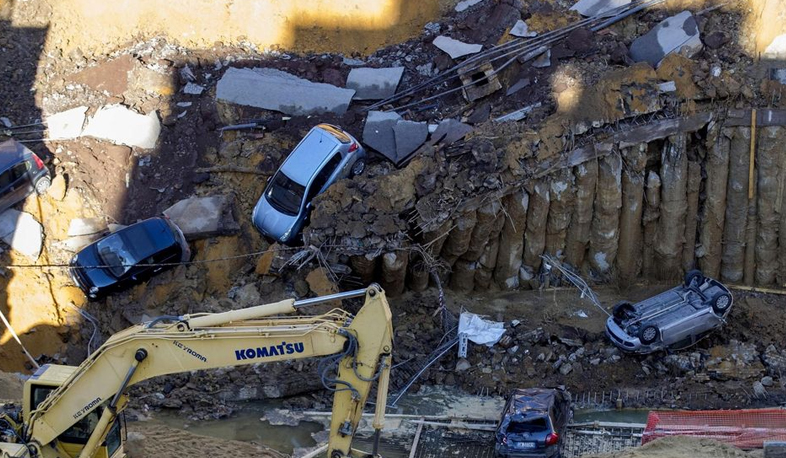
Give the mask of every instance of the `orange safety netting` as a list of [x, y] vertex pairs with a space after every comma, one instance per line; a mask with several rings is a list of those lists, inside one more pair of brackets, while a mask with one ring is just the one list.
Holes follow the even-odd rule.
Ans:
[[689, 411], [651, 411], [648, 416], [646, 427], [642, 436], [642, 444], [667, 436], [689, 436], [714, 439], [743, 449], [762, 448], [764, 441], [775, 440], [786, 441], [786, 409], [750, 409], [743, 410]]

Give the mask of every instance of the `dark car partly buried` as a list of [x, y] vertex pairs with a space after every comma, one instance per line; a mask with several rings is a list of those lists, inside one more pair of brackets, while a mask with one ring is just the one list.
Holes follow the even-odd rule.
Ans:
[[144, 281], [154, 274], [173, 266], [165, 264], [175, 264], [190, 259], [190, 250], [183, 234], [177, 226], [166, 218], [155, 217], [128, 226], [85, 247], [73, 257], [70, 263], [70, 273], [75, 284], [81, 288], [89, 298], [94, 299], [104, 296], [110, 292], [122, 289]]
[[607, 319], [606, 332], [613, 344], [625, 351], [644, 354], [667, 348], [672, 349], [684, 348], [693, 344], [724, 323], [733, 303], [731, 292], [718, 281], [704, 276], [698, 269], [687, 273], [682, 284], [638, 303], [621, 302], [614, 306], [612, 315]]
[[19, 142], [12, 139], [0, 143], [0, 212], [9, 208], [35, 191], [40, 195], [45, 193], [51, 184], [51, 178], [50, 173], [40, 157]]
[[530, 388], [513, 390], [505, 405], [502, 416], [495, 432], [495, 451], [497, 457], [521, 457], [544, 458], [558, 457], [560, 453], [560, 438], [565, 426], [570, 420], [572, 413], [569, 393], [561, 389]]

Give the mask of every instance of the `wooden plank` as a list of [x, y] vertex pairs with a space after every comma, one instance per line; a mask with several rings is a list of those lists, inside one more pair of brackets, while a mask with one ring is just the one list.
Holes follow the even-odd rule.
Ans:
[[[758, 127], [781, 126], [786, 126], [786, 109], [756, 109], [756, 115], [755, 122]], [[723, 124], [724, 127], [736, 127], [738, 126], [747, 127], [751, 126], [751, 109], [730, 109]]]
[[411, 448], [410, 455], [409, 453], [409, 458], [414, 458], [416, 454], [419, 441], [422, 431], [423, 427], [423, 423], [419, 423]]

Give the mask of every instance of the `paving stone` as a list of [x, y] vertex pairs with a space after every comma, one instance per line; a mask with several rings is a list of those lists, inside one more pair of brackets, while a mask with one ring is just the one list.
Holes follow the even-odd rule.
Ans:
[[28, 213], [18, 211], [14, 209], [9, 209], [0, 214], [0, 238], [14, 250], [35, 260], [39, 257], [41, 251], [43, 235], [42, 226]]
[[702, 51], [703, 46], [695, 18], [691, 12], [685, 11], [666, 19], [657, 25], [649, 32], [632, 43], [630, 49], [630, 55], [635, 62], [647, 62], [656, 68], [665, 56], [673, 52], [679, 52], [690, 58]]
[[308, 115], [331, 112], [341, 116], [345, 113], [355, 92], [351, 89], [346, 89], [323, 83], [314, 83], [279, 70], [268, 68], [229, 68], [217, 84], [216, 98], [226, 102], [277, 111], [291, 115]]
[[428, 126], [426, 122], [400, 121], [394, 127], [395, 140], [396, 146], [396, 158], [395, 163], [398, 164], [409, 157], [414, 151], [424, 143], [428, 135]]
[[434, 39], [433, 44], [438, 48], [448, 54], [451, 58], [455, 59], [464, 56], [477, 53], [481, 51], [483, 45], [477, 44], [469, 44], [441, 35]]
[[569, 9], [576, 11], [583, 16], [588, 17], [598, 16], [599, 17], [609, 17], [614, 15], [613, 10], [622, 6], [630, 4], [632, 0], [579, 0], [574, 6]]
[[193, 240], [223, 235], [229, 235], [238, 233], [240, 228], [233, 215], [233, 199], [228, 196], [222, 196], [196, 197], [190, 198], [178, 202], [163, 212], [173, 222], [179, 227], [188, 240]]
[[48, 138], [53, 139], [74, 139], [81, 135], [85, 119], [85, 115], [88, 108], [84, 106], [80, 106], [75, 108], [51, 115], [46, 118], [48, 134]]
[[398, 114], [392, 112], [370, 111], [367, 117], [363, 132], [363, 142], [370, 147], [381, 153], [389, 159], [395, 162], [397, 155], [394, 127], [401, 118]]
[[91, 118], [83, 132], [83, 136], [91, 136], [96, 138], [109, 140], [115, 143], [144, 148], [151, 148], [155, 147], [161, 128], [157, 113], [154, 111], [147, 115], [141, 115], [121, 105], [109, 105], [99, 109], [95, 116]]
[[393, 67], [389, 68], [360, 68], [352, 69], [347, 78], [346, 84], [347, 88], [356, 90], [353, 100], [379, 100], [387, 98], [395, 94], [397, 88], [403, 74], [404, 67]]

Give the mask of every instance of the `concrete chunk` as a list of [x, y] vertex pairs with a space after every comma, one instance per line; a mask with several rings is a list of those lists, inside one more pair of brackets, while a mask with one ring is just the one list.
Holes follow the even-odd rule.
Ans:
[[419, 147], [424, 143], [428, 135], [428, 126], [426, 122], [403, 121], [399, 121], [394, 127], [396, 150], [396, 159], [394, 162], [399, 163], [405, 159]]
[[115, 143], [144, 148], [151, 148], [155, 147], [161, 128], [159, 120], [155, 111], [145, 115], [139, 114], [121, 105], [103, 106], [88, 123], [83, 135], [111, 141]]
[[356, 90], [354, 97], [355, 100], [378, 100], [387, 98], [395, 94], [396, 90], [404, 71], [404, 67], [394, 67], [390, 68], [360, 68], [352, 69], [348, 76], [346, 84], [347, 88]]
[[230, 196], [222, 196], [198, 197], [191, 198], [180, 201], [163, 212], [173, 222], [179, 227], [188, 240], [193, 240], [221, 235], [230, 235], [239, 232], [240, 228], [233, 215], [233, 200]]
[[761, 57], [765, 59], [780, 60], [786, 59], [786, 34], [776, 36], [773, 40], [765, 49]]
[[42, 226], [28, 213], [21, 212], [14, 209], [8, 209], [0, 215], [0, 238], [14, 250], [35, 260], [39, 257], [42, 245]]
[[79, 137], [82, 132], [82, 128], [84, 124], [87, 107], [82, 106], [48, 116], [46, 120], [47, 121], [48, 137], [53, 140], [58, 139], [73, 139]]
[[613, 10], [622, 6], [630, 4], [632, 0], [579, 0], [570, 10], [576, 11], [583, 16], [588, 17], [609, 17], [614, 15]]
[[518, 20], [515, 24], [511, 29], [509, 33], [510, 35], [518, 37], [533, 37], [537, 36], [537, 32], [530, 31], [526, 22], [522, 20]]
[[323, 83], [315, 83], [276, 69], [264, 68], [249, 69], [229, 68], [217, 84], [216, 99], [231, 103], [277, 111], [292, 115], [307, 115], [330, 112], [340, 115], [345, 113], [355, 92], [351, 89], [345, 89]]
[[70, 237], [81, 236], [99, 233], [104, 231], [107, 229], [107, 225], [102, 218], [77, 218], [72, 220], [71, 219], [67, 235]]
[[460, 12], [464, 11], [470, 7], [475, 5], [479, 3], [484, 0], [462, 0], [456, 4], [455, 9], [456, 12]]
[[396, 162], [397, 153], [394, 127], [402, 118], [394, 112], [369, 111], [363, 131], [363, 142], [370, 147], [374, 149], [382, 154], [392, 161]]
[[695, 18], [691, 12], [685, 11], [666, 19], [653, 28], [650, 32], [634, 41], [630, 48], [630, 54], [635, 62], [648, 62], [655, 68], [668, 53], [679, 52], [689, 58], [693, 57], [701, 51], [703, 47]]
[[479, 44], [469, 44], [441, 35], [434, 39], [433, 43], [436, 47], [445, 52], [452, 58], [454, 59], [471, 54], [479, 53], [483, 46]]
[[434, 145], [440, 142], [445, 145], [449, 145], [459, 140], [474, 130], [472, 127], [457, 120], [452, 118], [450, 118], [440, 122], [436, 129], [432, 134], [429, 144]]

